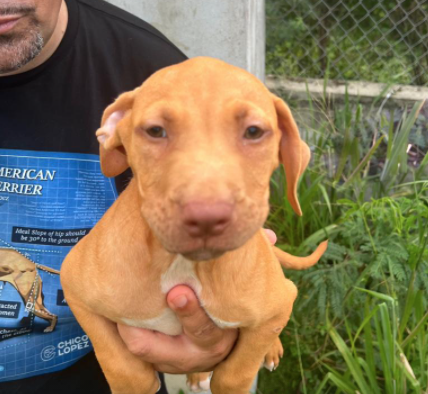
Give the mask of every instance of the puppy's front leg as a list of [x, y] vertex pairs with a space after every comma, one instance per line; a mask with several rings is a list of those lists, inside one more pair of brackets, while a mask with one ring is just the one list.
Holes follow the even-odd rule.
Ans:
[[240, 329], [239, 339], [234, 350], [225, 361], [220, 364], [215, 368], [211, 382], [211, 390], [213, 394], [248, 394], [252, 384], [269, 349], [272, 345], [284, 326], [279, 321], [275, 324], [268, 323], [265, 327], [259, 327], [256, 329]]
[[287, 298], [279, 297], [277, 301], [282, 305], [281, 312], [260, 326], [251, 328], [241, 328], [236, 346], [228, 358], [214, 369], [211, 385], [211, 390], [213, 394], [248, 394], [255, 377], [268, 352], [274, 344], [282, 330], [288, 322], [292, 310], [292, 306], [297, 294], [296, 288], [291, 281], [287, 281]]
[[155, 394], [159, 389], [160, 383], [152, 365], [143, 361], [131, 353], [127, 348], [119, 335], [116, 324], [101, 316], [92, 314], [82, 307], [72, 303], [72, 310], [78, 321], [92, 342], [95, 352], [97, 358], [105, 375], [113, 394]]

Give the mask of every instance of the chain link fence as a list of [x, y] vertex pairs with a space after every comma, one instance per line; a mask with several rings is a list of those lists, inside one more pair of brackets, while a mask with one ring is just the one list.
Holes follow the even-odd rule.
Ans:
[[266, 0], [267, 22], [267, 73], [291, 77], [314, 78], [326, 78], [337, 80], [383, 82], [383, 83], [428, 86], [428, 0]]

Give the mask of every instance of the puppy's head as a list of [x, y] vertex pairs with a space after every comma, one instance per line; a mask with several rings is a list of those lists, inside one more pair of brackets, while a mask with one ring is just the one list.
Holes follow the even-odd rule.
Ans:
[[243, 245], [263, 224], [268, 214], [269, 182], [271, 174], [281, 160], [284, 166], [287, 179], [287, 196], [296, 213], [301, 214], [296, 192], [298, 180], [309, 161], [309, 149], [301, 139], [296, 125], [289, 109], [283, 101], [270, 93], [262, 83], [246, 71], [211, 58], [196, 58], [158, 71], [141, 86], [132, 92], [125, 93], [106, 109], [97, 135], [100, 142], [101, 166], [105, 176], [116, 176], [131, 166], [138, 185], [142, 216], [167, 250], [195, 260], [208, 260]]

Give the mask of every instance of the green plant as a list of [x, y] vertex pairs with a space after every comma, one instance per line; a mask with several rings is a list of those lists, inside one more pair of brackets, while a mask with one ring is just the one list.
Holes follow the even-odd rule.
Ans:
[[[302, 255], [309, 253], [322, 239], [329, 238], [329, 247], [325, 255], [317, 266], [305, 272], [285, 272], [298, 286], [299, 296], [294, 308], [293, 316], [282, 336], [285, 354], [278, 370], [274, 373], [262, 372], [260, 376], [260, 394], [275, 394], [282, 391], [311, 393], [318, 389], [323, 393], [339, 393], [354, 389], [363, 394], [360, 384], [366, 391], [388, 393], [385, 383], [385, 365], [394, 365], [393, 375], [398, 388], [395, 394], [417, 392], [417, 385], [425, 389], [427, 384], [427, 320], [425, 313], [428, 302], [428, 224], [428, 180], [427, 171], [428, 155], [422, 141], [417, 149], [426, 153], [415, 163], [408, 160], [407, 149], [420, 141], [417, 136], [420, 102], [398, 119], [393, 113], [379, 111], [376, 103], [370, 108], [352, 104], [346, 96], [343, 107], [335, 107], [326, 97], [317, 102], [308, 97], [308, 114], [300, 126], [304, 138], [312, 148], [312, 161], [299, 186], [299, 197], [304, 216], [296, 218], [284, 196], [285, 180], [283, 172], [279, 170], [273, 175], [271, 196], [272, 212], [267, 224], [277, 232], [279, 246], [292, 253]], [[383, 361], [379, 341], [387, 328], [393, 333], [393, 352], [386, 353], [389, 358]], [[366, 360], [367, 366], [360, 366], [362, 379], [344, 371], [349, 369], [347, 347], [354, 361], [360, 365], [360, 359]], [[395, 313], [396, 318], [392, 319], [389, 328], [382, 319]], [[381, 302], [375, 302], [377, 296], [386, 298]], [[411, 376], [409, 365], [415, 376]]]
[[[362, 289], [357, 289], [370, 295], [364, 305], [363, 321], [355, 331], [349, 330], [347, 339], [343, 338], [328, 320], [328, 332], [344, 361], [347, 367], [346, 371], [324, 364], [328, 372], [318, 388], [316, 394], [322, 393], [326, 386], [330, 384], [349, 394], [353, 394], [358, 391], [362, 394], [392, 394], [423, 393], [427, 383], [427, 376], [428, 312], [424, 314], [426, 307], [421, 292], [417, 292], [413, 297], [413, 305], [407, 305], [411, 310], [405, 311], [412, 319], [408, 332], [405, 338], [399, 335], [402, 331], [399, 318], [399, 308], [397, 300], [384, 294]], [[352, 327], [351, 323], [345, 321], [345, 326]], [[373, 302], [373, 298], [384, 302]]]
[[[390, 393], [383, 387], [385, 368], [379, 340], [385, 336], [384, 329], [393, 332], [393, 354], [389, 353], [388, 363], [398, 364], [394, 378], [403, 388], [407, 384], [413, 387], [425, 386], [427, 378], [427, 366], [428, 316], [425, 312], [428, 304], [428, 248], [428, 199], [419, 194], [414, 199], [386, 197], [359, 205], [347, 200], [341, 202], [343, 215], [331, 240], [328, 252], [318, 267], [303, 273], [287, 272], [288, 276], [298, 284], [300, 295], [294, 309], [293, 318], [282, 337], [286, 355], [278, 371], [283, 375], [274, 382], [294, 391], [307, 385], [309, 393], [320, 387], [326, 388], [334, 384], [345, 392], [363, 392], [360, 386], [365, 387], [365, 392], [376, 393], [373, 382], [377, 382], [381, 393]], [[352, 374], [345, 374], [350, 362], [360, 364], [360, 357], [367, 361], [369, 369], [363, 367]], [[261, 378], [263, 394], [275, 393], [267, 377], [265, 372]], [[368, 300], [367, 294], [389, 302], [385, 307]], [[402, 369], [406, 359], [417, 378], [412, 380], [407, 373], [410, 369]], [[385, 327], [385, 317], [389, 314], [387, 321], [391, 317], [391, 328]], [[374, 327], [370, 332], [367, 323]], [[296, 368], [301, 363], [306, 367]], [[407, 393], [398, 390], [396, 394]]]
[[[304, 215], [300, 218], [295, 216], [285, 197], [286, 180], [282, 169], [277, 170], [272, 178], [271, 199], [272, 212], [267, 223], [278, 231], [280, 246], [301, 253], [307, 252], [314, 243], [336, 229], [335, 223], [342, 214], [342, 208], [338, 203], [342, 198], [363, 203], [370, 197], [377, 198], [397, 194], [410, 196], [423, 187], [428, 161], [428, 152], [416, 169], [407, 163], [407, 150], [414, 132], [414, 127], [423, 103], [416, 103], [408, 115], [405, 111], [397, 125], [393, 115], [379, 114], [374, 104], [367, 112], [358, 102], [353, 106], [346, 95], [344, 105], [331, 114], [327, 97], [315, 103], [308, 94], [308, 121], [301, 123], [302, 137], [312, 147], [312, 161], [304, 175], [299, 188], [299, 198]], [[315, 234], [321, 229], [321, 233]]]

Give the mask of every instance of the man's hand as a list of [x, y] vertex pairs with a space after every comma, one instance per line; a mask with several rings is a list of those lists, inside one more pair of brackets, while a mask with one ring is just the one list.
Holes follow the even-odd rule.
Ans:
[[[216, 365], [226, 358], [232, 349], [238, 336], [238, 329], [221, 329], [217, 327], [204, 311], [192, 289], [184, 285], [180, 285], [173, 288], [167, 295], [168, 306], [175, 312], [183, 327], [183, 334], [176, 336], [170, 336], [157, 332], [118, 324], [118, 331], [129, 350], [134, 354], [140, 357], [145, 361], [152, 363], [157, 371], [175, 374], [194, 372], [205, 372], [212, 371]], [[276, 241], [276, 234], [271, 230], [265, 229], [267, 237], [273, 245]]]
[[193, 291], [186, 286], [181, 285], [173, 288], [167, 295], [168, 306], [175, 312], [183, 327], [183, 334], [176, 336], [170, 336], [149, 330], [122, 325], [118, 325], [119, 333], [130, 351], [144, 360], [153, 364], [156, 370], [163, 372], [175, 374], [193, 372], [212, 371], [217, 364], [227, 357], [233, 347], [238, 335], [238, 329], [230, 329], [222, 330], [213, 323], [200, 305]]

